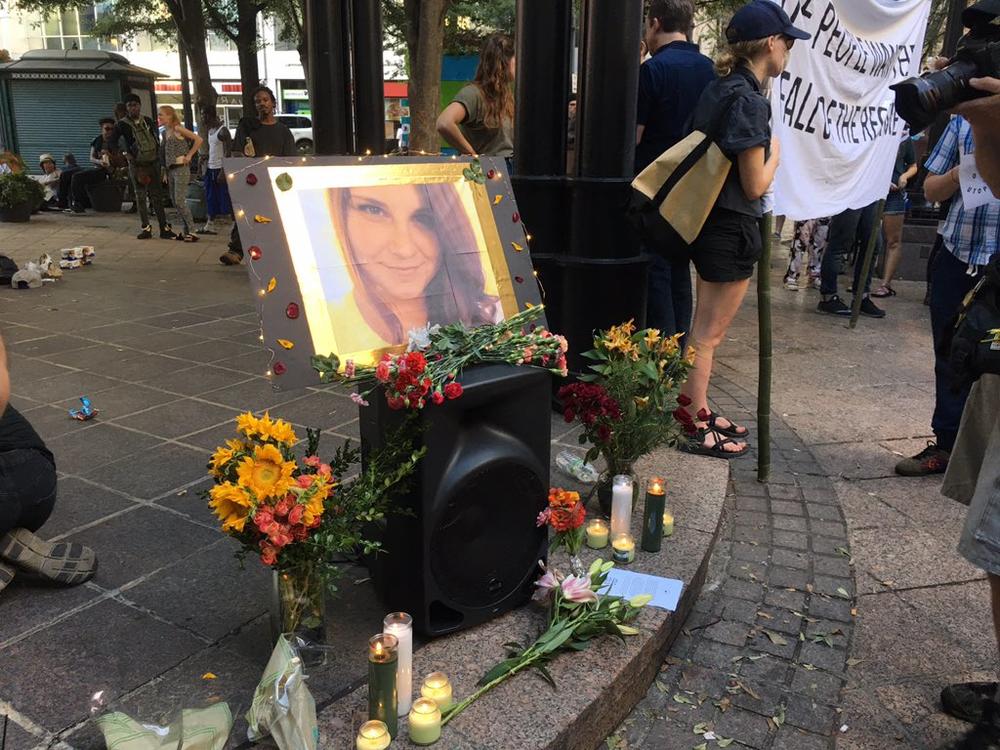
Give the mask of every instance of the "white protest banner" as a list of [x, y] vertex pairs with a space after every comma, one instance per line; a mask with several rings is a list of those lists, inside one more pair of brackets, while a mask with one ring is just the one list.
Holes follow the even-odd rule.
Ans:
[[890, 85], [919, 72], [924, 36], [931, 0], [784, 0], [780, 3], [796, 26], [812, 34], [812, 39], [795, 43], [785, 72], [772, 85], [772, 128], [781, 145], [780, 165], [775, 180], [775, 213], [794, 219], [811, 219], [834, 215], [848, 208], [861, 208], [887, 195], [899, 143], [907, 134], [906, 124], [897, 115]]

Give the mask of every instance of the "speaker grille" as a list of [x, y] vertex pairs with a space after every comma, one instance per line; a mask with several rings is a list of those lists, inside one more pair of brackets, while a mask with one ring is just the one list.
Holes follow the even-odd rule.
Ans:
[[525, 576], [534, 570], [539, 545], [533, 533], [538, 512], [545, 503], [546, 489], [542, 480], [533, 468], [513, 458], [505, 457], [475, 469], [454, 485], [452, 491], [435, 506], [436, 525], [431, 535], [429, 553], [431, 571], [442, 595], [460, 605], [468, 607], [486, 607], [498, 603], [518, 588]]

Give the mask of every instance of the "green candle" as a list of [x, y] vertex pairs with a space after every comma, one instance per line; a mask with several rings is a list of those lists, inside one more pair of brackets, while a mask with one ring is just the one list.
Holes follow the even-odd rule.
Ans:
[[665, 488], [664, 481], [659, 477], [653, 477], [649, 480], [645, 500], [641, 546], [644, 551], [657, 552], [661, 549], [662, 538], [664, 534], [662, 527], [665, 508]]
[[397, 675], [398, 641], [395, 635], [382, 633], [372, 637], [369, 641], [369, 681], [368, 685], [369, 719], [385, 722], [391, 737], [395, 737], [398, 730], [397, 715], [398, 711], [397, 700]]

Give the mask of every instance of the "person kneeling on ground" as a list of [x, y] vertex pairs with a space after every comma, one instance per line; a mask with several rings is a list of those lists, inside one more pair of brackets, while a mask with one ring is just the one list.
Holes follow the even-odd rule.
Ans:
[[92, 577], [97, 567], [96, 556], [92, 549], [81, 544], [65, 542], [48, 542], [34, 534], [50, 516], [56, 500], [57, 481], [54, 458], [28, 421], [9, 402], [9, 379], [3, 342], [0, 338], [0, 473], [0, 592], [18, 575], [54, 584], [69, 586], [80, 584]]

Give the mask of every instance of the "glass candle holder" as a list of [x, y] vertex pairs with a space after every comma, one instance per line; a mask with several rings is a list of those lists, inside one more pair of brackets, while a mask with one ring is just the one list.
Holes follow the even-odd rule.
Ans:
[[670, 537], [674, 532], [674, 516], [672, 508], [669, 502], [665, 504], [665, 509], [663, 513], [662, 532], [663, 536]]
[[630, 534], [625, 533], [615, 536], [612, 545], [613, 551], [612, 558], [614, 562], [621, 564], [629, 564], [633, 562], [635, 558], [635, 542], [633, 538]]
[[413, 619], [409, 614], [402, 612], [396, 612], [385, 616], [383, 624], [383, 632], [396, 636], [398, 643], [397, 672], [397, 710], [398, 716], [408, 715], [412, 701], [412, 666], [413, 644]]
[[442, 711], [450, 707], [453, 701], [453, 695], [452, 686], [447, 676], [441, 672], [433, 672], [426, 677], [421, 688], [421, 697], [433, 700]]
[[588, 524], [586, 528], [587, 546], [593, 549], [602, 549], [607, 546], [609, 538], [610, 529], [608, 523], [602, 518], [594, 518]]
[[655, 476], [648, 481], [644, 507], [641, 546], [644, 551], [653, 552], [658, 552], [661, 548], [663, 533], [662, 528], [666, 497], [664, 481], [661, 477]]
[[390, 746], [391, 740], [388, 730], [384, 722], [376, 720], [371, 720], [362, 725], [356, 739], [356, 750], [385, 750]]
[[409, 714], [409, 738], [416, 745], [429, 745], [438, 741], [441, 737], [442, 715], [437, 703], [431, 699], [423, 697], [415, 700]]
[[633, 489], [633, 482], [631, 477], [627, 475], [617, 475], [613, 477], [612, 486], [611, 537], [615, 538], [620, 534], [630, 532], [631, 524]]
[[369, 680], [368, 685], [369, 719], [378, 720], [385, 723], [391, 737], [395, 737], [398, 729], [397, 684], [398, 640], [393, 634], [380, 633], [369, 640]]

